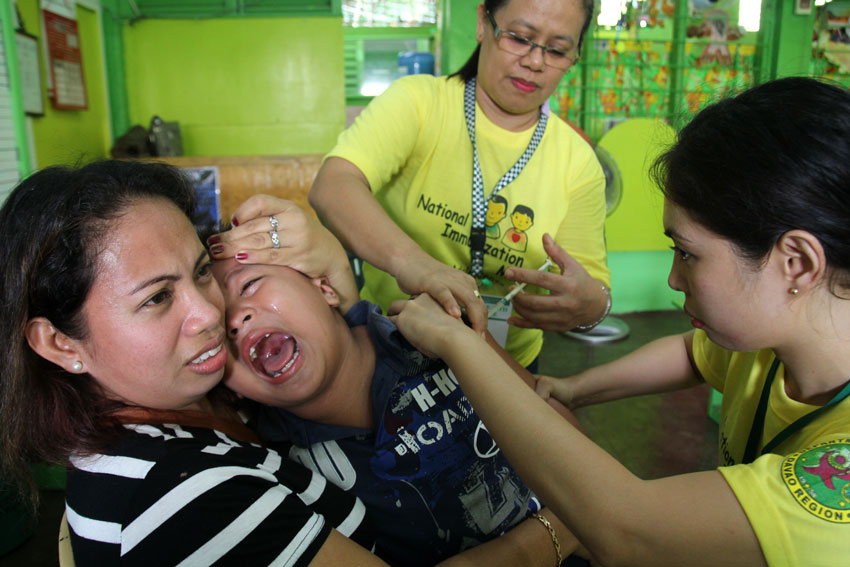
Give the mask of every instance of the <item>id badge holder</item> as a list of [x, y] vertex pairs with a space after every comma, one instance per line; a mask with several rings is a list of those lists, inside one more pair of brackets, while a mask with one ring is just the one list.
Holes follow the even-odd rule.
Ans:
[[[511, 314], [512, 310], [512, 303], [510, 302], [501, 306], [498, 310], [489, 317], [488, 322], [488, 330], [501, 347], [505, 348], [509, 326], [507, 321]], [[497, 305], [502, 298], [501, 296], [482, 295], [480, 296], [485, 302], [488, 312], [496, 305]]]

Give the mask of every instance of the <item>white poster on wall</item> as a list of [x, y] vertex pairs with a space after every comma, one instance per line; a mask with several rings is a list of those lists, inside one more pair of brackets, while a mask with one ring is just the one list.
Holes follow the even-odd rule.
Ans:
[[74, 0], [40, 0], [40, 8], [43, 10], [47, 10], [70, 19], [75, 19], [76, 15], [75, 11], [76, 1]]

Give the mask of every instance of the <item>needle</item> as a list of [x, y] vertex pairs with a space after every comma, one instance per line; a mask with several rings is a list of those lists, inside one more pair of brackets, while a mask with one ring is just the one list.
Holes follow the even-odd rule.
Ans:
[[[488, 318], [491, 317], [502, 308], [502, 306], [506, 305], [527, 285], [524, 281], [503, 297], [488, 310]], [[551, 258], [547, 258], [543, 265], [537, 271], [544, 271], [554, 263]]]

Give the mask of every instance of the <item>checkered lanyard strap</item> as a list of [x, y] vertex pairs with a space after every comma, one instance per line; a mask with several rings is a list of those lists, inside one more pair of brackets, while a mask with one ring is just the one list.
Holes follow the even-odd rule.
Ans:
[[501, 178], [489, 196], [485, 200], [483, 182], [476, 142], [475, 111], [476, 95], [475, 91], [476, 79], [472, 79], [466, 83], [464, 94], [464, 109], [468, 131], [473, 150], [472, 222], [470, 236], [471, 262], [470, 272], [473, 277], [483, 277], [484, 244], [486, 240], [485, 225], [486, 212], [489, 200], [511, 182], [517, 178], [536, 150], [543, 136], [549, 116], [548, 105], [544, 104], [541, 110], [541, 115], [530, 142], [525, 151], [519, 159]]

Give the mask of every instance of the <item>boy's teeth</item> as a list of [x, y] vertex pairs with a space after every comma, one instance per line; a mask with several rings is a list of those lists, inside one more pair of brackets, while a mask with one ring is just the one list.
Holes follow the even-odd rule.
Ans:
[[201, 363], [205, 361], [211, 357], [214, 356], [220, 352], [223, 346], [221, 343], [219, 346], [204, 353], [196, 359], [192, 361], [193, 364], [197, 364]]
[[291, 359], [281, 370], [274, 373], [273, 378], [275, 378], [279, 376], [288, 370], [294, 363], [298, 358], [300, 354], [300, 348], [298, 344], [296, 344], [294, 353]]
[[[252, 362], [257, 359], [256, 348], [256, 343], [252, 346], [249, 351], [249, 357], [251, 362]], [[264, 338], [268, 338], [270, 335], [270, 333], [264, 334]]]

